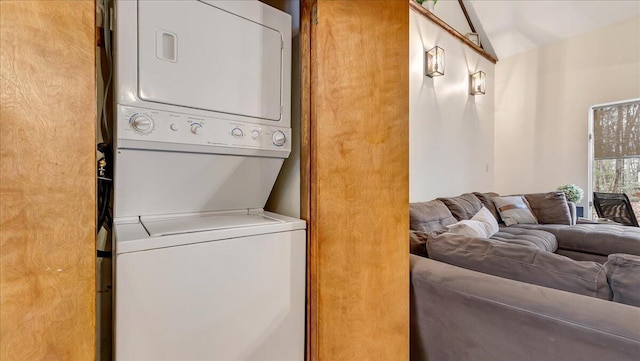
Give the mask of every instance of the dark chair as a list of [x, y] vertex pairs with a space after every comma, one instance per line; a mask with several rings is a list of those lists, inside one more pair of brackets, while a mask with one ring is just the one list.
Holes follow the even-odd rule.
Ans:
[[608, 219], [623, 225], [639, 227], [638, 222], [633, 210], [629, 199], [625, 193], [604, 193], [594, 192], [594, 204], [598, 217]]

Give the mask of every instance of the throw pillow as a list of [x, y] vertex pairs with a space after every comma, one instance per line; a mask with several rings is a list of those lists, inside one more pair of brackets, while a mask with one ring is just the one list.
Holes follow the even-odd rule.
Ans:
[[490, 237], [488, 224], [475, 220], [463, 220], [451, 225], [447, 226], [448, 231], [459, 235], [463, 235], [469, 237], [486, 238]]
[[472, 220], [479, 221], [485, 223], [487, 227], [489, 234], [489, 238], [495, 234], [499, 231], [499, 226], [496, 219], [490, 210], [484, 206], [470, 219]]
[[483, 205], [480, 201], [474, 194], [470, 193], [466, 193], [456, 197], [448, 197], [446, 198], [442, 197], [437, 199], [445, 204], [456, 219], [457, 220], [467, 220], [471, 218]]
[[613, 293], [613, 301], [623, 303], [629, 305], [640, 307], [640, 256], [625, 254], [612, 254], [608, 256], [608, 260], [604, 265], [611, 289]]
[[510, 226], [516, 224], [536, 224], [537, 221], [530, 209], [525, 198], [522, 196], [502, 196], [492, 198], [505, 225]]
[[495, 205], [493, 201], [492, 202], [492, 197], [501, 196], [497, 193], [493, 192], [482, 193], [478, 192], [473, 192], [473, 193], [481, 202], [494, 216], [498, 221], [499, 224], [503, 221], [500, 218], [499, 214]]
[[572, 218], [565, 194], [562, 192], [551, 192], [545, 193], [525, 194], [525, 197], [539, 224], [561, 224], [572, 225]]
[[608, 300], [612, 300], [612, 294], [603, 265], [590, 261], [576, 261], [564, 256], [530, 247], [502, 243], [491, 239], [471, 238], [457, 234], [446, 233], [427, 240], [427, 251], [431, 259], [476, 271], [492, 275], [528, 283]]
[[445, 229], [446, 226], [454, 223], [457, 221], [446, 206], [442, 202], [435, 200], [425, 202], [420, 202], [410, 203], [410, 230], [426, 232], [431, 232]]

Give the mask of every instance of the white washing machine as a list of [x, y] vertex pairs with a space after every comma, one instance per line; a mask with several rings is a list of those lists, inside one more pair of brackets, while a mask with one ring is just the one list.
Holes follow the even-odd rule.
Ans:
[[184, 215], [168, 217], [152, 217], [117, 221], [115, 226], [116, 246], [115, 321], [116, 337], [115, 360], [304, 360], [305, 270], [305, 223], [301, 221], [259, 210], [255, 211]]
[[117, 0], [115, 16], [115, 94], [116, 100], [114, 198], [114, 353], [116, 361], [143, 360], [304, 360], [306, 230], [305, 221], [262, 211], [283, 162], [291, 152], [290, 104], [291, 17], [257, 1]]

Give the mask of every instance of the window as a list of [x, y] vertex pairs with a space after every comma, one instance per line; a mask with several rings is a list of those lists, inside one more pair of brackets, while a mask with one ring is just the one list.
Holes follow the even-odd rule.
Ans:
[[592, 133], [590, 146], [592, 163], [590, 169], [591, 187], [590, 200], [593, 192], [618, 193], [625, 193], [629, 198], [636, 213], [636, 217], [640, 217], [640, 99], [637, 100], [601, 105], [591, 107]]

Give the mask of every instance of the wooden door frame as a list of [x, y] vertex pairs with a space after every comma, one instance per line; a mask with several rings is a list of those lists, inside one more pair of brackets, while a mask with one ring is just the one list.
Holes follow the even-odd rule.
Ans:
[[306, 360], [318, 360], [317, 347], [318, 343], [317, 336], [317, 302], [315, 286], [312, 281], [316, 277], [317, 262], [313, 256], [317, 253], [316, 242], [310, 242], [313, 238], [312, 216], [311, 189], [312, 185], [311, 178], [311, 166], [313, 139], [313, 133], [311, 129], [311, 76], [312, 62], [311, 55], [312, 17], [317, 5], [317, 0], [301, 0], [300, 41], [301, 100], [300, 172], [301, 185], [300, 186], [301, 218], [307, 222], [307, 272], [306, 323]]
[[[315, 72], [321, 60], [316, 58], [318, 54], [312, 50], [312, 39], [317, 36], [317, 24], [322, 22], [322, 14], [317, 13], [320, 7], [323, 12], [327, 9], [319, 4], [322, 0], [301, 0], [300, 43], [301, 99], [301, 155], [300, 160], [301, 182], [301, 218], [307, 221], [307, 303], [306, 354], [307, 360], [319, 360], [321, 355], [327, 356], [327, 350], [334, 346], [326, 344], [326, 335], [320, 335], [320, 323], [328, 321], [318, 319], [322, 311], [319, 307], [327, 307], [320, 304], [320, 270], [320, 250], [318, 242], [321, 230], [316, 227], [318, 214], [318, 193], [320, 186], [315, 178], [321, 173], [314, 162], [318, 161], [319, 125], [317, 119], [319, 115], [314, 100], [314, 86], [319, 80]], [[406, 255], [398, 265], [404, 273], [404, 262], [406, 266], [406, 304], [395, 305], [400, 309], [406, 306], [406, 323], [402, 320], [398, 323], [406, 325], [406, 330], [396, 329], [401, 336], [394, 341], [406, 337], [406, 346], [397, 348], [399, 358], [405, 350], [408, 358], [409, 341], [408, 336], [409, 301], [408, 286], [408, 242], [398, 244], [401, 253], [406, 247]], [[404, 131], [408, 132], [408, 75], [406, 75], [406, 99], [399, 99], [399, 105], [406, 101], [406, 112], [399, 118], [406, 121], [405, 127], [400, 127], [398, 136], [402, 137]], [[406, 209], [399, 210], [406, 213], [406, 225], [408, 238], [408, 133], [407, 138], [406, 156], [406, 174], [398, 173], [399, 177], [406, 176], [406, 194]], [[406, 38], [406, 68], [408, 73], [408, 23], [409, 5], [407, 0], [396, 0], [406, 6]], [[372, 304], [362, 304], [367, 309]], [[354, 342], [359, 342], [357, 336]], [[371, 330], [364, 330], [365, 333]]]
[[96, 43], [95, 4], [94, 0], [72, 1], [39, 1], [1, 0], [0, 5], [0, 85], [0, 265], [0, 360], [90, 360], [95, 358], [96, 258]]

